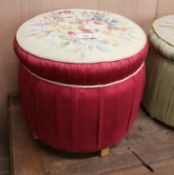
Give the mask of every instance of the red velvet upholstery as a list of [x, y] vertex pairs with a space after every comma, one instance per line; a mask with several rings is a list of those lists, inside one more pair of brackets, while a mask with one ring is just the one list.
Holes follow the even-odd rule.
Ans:
[[52, 84], [39, 79], [33, 76], [26, 70], [22, 64], [20, 66], [20, 88], [22, 100], [22, 108], [28, 124], [32, 131], [44, 142], [56, 148], [67, 151], [78, 152], [90, 152], [98, 150], [102, 148], [110, 146], [119, 142], [122, 137], [127, 133], [128, 129], [132, 124], [137, 114], [138, 109], [142, 96], [144, 85], [144, 80], [145, 76], [144, 72], [144, 68], [133, 77], [128, 80], [118, 84], [106, 87], [94, 88], [73, 88]]
[[14, 44], [15, 50], [21, 61], [20, 66], [20, 92], [23, 112], [29, 127], [43, 142], [55, 148], [72, 152], [93, 152], [112, 145], [118, 143], [123, 136], [125, 135], [135, 119], [144, 89], [145, 71], [144, 67], [133, 76], [122, 82], [116, 83], [112, 85], [106, 86], [88, 88], [82, 87], [70, 87], [52, 83], [39, 78], [30, 73], [26, 68], [35, 74], [45, 79], [68, 84], [81, 85], [94, 85], [110, 83], [124, 78], [132, 74], [141, 66], [145, 59], [147, 51], [147, 43], [142, 51], [131, 57], [118, 61], [105, 63], [85, 64], [74, 64], [62, 63], [39, 58], [28, 53], [21, 49], [15, 40]]

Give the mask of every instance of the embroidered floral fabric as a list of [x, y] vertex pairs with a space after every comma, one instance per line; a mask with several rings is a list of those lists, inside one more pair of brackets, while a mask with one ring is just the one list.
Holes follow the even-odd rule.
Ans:
[[62, 62], [75, 63], [92, 63], [99, 62], [112, 61], [119, 60], [124, 58], [129, 57], [139, 52], [145, 45], [146, 41], [146, 37], [144, 33], [141, 28], [130, 20], [124, 17], [114, 14], [108, 12], [91, 10], [79, 9], [69, 9], [65, 10], [62, 10], [45, 13], [41, 15], [35, 17], [25, 22], [19, 29], [17, 33], [17, 41], [21, 48], [30, 53], [34, 55], [39, 57], [58, 61]]

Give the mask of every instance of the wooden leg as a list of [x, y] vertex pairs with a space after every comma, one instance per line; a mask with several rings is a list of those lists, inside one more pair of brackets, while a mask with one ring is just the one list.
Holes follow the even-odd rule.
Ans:
[[33, 132], [32, 134], [33, 138], [36, 140], [38, 140], [38, 138]]
[[103, 157], [109, 155], [110, 151], [110, 148], [108, 147], [103, 149], [100, 151], [100, 156]]

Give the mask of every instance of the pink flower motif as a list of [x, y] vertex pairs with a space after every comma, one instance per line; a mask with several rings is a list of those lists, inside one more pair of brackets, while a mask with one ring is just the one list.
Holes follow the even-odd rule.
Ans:
[[102, 21], [98, 20], [92, 20], [93, 23], [97, 25], [103, 25], [104, 23]]
[[74, 37], [76, 36], [76, 33], [71, 31], [70, 30], [67, 34], [69, 35], [67, 36]]
[[107, 29], [110, 30], [115, 29], [111, 26], [109, 25], [108, 24]]
[[79, 30], [82, 31], [84, 33], [94, 33], [89, 29], [88, 29], [83, 28]]

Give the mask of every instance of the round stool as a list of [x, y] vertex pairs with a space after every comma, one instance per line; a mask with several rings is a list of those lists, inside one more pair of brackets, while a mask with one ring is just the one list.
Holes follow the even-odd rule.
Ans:
[[20, 59], [20, 93], [23, 112], [29, 127], [34, 134], [43, 142], [55, 148], [72, 152], [94, 152], [111, 146], [119, 142], [121, 138], [125, 135], [135, 119], [142, 96], [144, 87], [145, 72], [144, 67], [144, 62], [148, 48], [145, 34], [141, 28], [130, 20], [118, 15], [107, 12], [101, 11], [81, 9], [67, 9], [42, 14], [31, 19], [24, 23], [18, 30], [14, 44], [15, 51]]
[[145, 108], [150, 115], [150, 116], [155, 118], [161, 121], [170, 126], [174, 126], [174, 69], [174, 15], [165, 16], [155, 20], [149, 32], [149, 37], [151, 45], [147, 62], [147, 79], [144, 98], [143, 99], [143, 104]]

